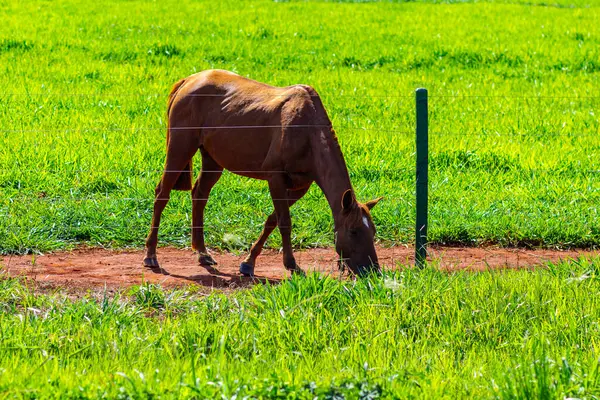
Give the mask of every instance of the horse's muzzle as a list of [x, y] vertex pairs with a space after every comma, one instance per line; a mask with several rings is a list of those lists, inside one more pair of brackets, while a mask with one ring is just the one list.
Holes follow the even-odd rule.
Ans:
[[379, 264], [370, 264], [368, 265], [363, 266], [359, 266], [354, 270], [355, 274], [361, 277], [367, 276], [367, 275], [380, 273], [381, 271]]

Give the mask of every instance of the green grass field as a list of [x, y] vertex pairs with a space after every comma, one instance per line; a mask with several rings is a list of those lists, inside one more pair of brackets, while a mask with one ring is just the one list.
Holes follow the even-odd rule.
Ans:
[[14, 280], [0, 280], [0, 394], [5, 398], [113, 398], [132, 399], [161, 398], [240, 399], [244, 398], [285, 399], [498, 398], [502, 399], [595, 398], [600, 397], [600, 371], [598, 347], [600, 308], [600, 264], [597, 260], [552, 265], [546, 270], [447, 274], [436, 270], [405, 270], [379, 278], [349, 282], [316, 275], [224, 295], [215, 293], [208, 296], [186, 291], [165, 291], [147, 284], [131, 291], [128, 296], [70, 299], [57, 295], [40, 295]]
[[[358, 196], [362, 201], [382, 195], [386, 198], [374, 213], [379, 240], [389, 244], [411, 242], [414, 222], [414, 88], [429, 88], [431, 113], [430, 238], [440, 243], [552, 246], [594, 246], [600, 243], [599, 182], [600, 29], [596, 23], [600, 10], [595, 0], [483, 2], [426, 2], [357, 4], [329, 2], [155, 2], [121, 1], [97, 2], [0, 1], [0, 88], [0, 252], [19, 253], [63, 248], [79, 243], [107, 246], [142, 246], [150, 223], [153, 192], [164, 163], [166, 96], [172, 84], [180, 78], [207, 68], [223, 68], [276, 85], [307, 83], [319, 90], [338, 133]], [[246, 247], [256, 238], [272, 208], [266, 184], [227, 174], [215, 188], [207, 209], [207, 244], [215, 248]], [[295, 246], [329, 246], [333, 239], [331, 214], [321, 193], [315, 187], [293, 210]], [[166, 211], [160, 241], [189, 247], [191, 204], [188, 193], [176, 193]], [[278, 246], [279, 238], [275, 234], [269, 245]], [[239, 240], [227, 240], [226, 233]]]
[[[437, 243], [522, 245], [549, 247], [594, 247], [600, 244], [600, 121], [600, 2], [591, 0], [351, 2], [191, 1], [0, 1], [0, 254], [43, 252], [82, 244], [107, 247], [142, 246], [150, 223], [154, 189], [164, 164], [166, 95], [174, 81], [203, 69], [221, 68], [276, 85], [311, 84], [321, 95], [339, 136], [359, 200], [386, 196], [374, 211], [379, 240], [387, 245], [412, 242], [414, 226], [414, 89], [425, 86], [430, 92], [430, 238]], [[38, 293], [33, 285], [0, 274], [0, 398], [293, 398], [297, 399], [462, 398], [600, 398], [599, 331], [600, 260], [577, 260], [535, 270], [443, 273], [434, 266], [422, 271], [403, 270], [354, 282], [312, 275], [236, 292], [203, 294], [196, 288], [169, 290], [146, 284], [117, 295], [97, 292], [75, 299], [60, 293]], [[256, 238], [272, 208], [266, 184], [226, 173], [211, 195], [206, 217], [208, 247], [243, 250]], [[293, 210], [295, 247], [332, 245], [332, 219], [322, 194], [315, 187]], [[163, 219], [159, 243], [189, 246], [191, 203], [189, 193], [174, 193]], [[278, 247], [280, 239], [274, 234], [268, 245]]]

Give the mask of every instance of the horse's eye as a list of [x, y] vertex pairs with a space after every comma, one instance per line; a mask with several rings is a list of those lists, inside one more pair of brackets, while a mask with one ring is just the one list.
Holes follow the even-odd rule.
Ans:
[[359, 231], [355, 229], [351, 229], [350, 231], [350, 235], [353, 236], [357, 236], [358, 232]]

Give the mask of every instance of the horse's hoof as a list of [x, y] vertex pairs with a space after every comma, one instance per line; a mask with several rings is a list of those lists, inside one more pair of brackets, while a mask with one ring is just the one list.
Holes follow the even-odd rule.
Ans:
[[217, 265], [217, 263], [213, 258], [212, 256], [207, 253], [199, 253], [198, 258], [199, 264], [204, 266], [208, 266]]
[[297, 265], [296, 267], [288, 269], [292, 275], [296, 275], [302, 277], [306, 276], [306, 272], [299, 267]]
[[246, 262], [242, 262], [240, 265], [240, 269], [239, 270], [242, 275], [246, 276], [250, 276], [250, 277], [254, 276], [254, 266]]
[[156, 256], [152, 256], [150, 257], [146, 257], [143, 261], [143, 266], [149, 268], [159, 268], [159, 264]]

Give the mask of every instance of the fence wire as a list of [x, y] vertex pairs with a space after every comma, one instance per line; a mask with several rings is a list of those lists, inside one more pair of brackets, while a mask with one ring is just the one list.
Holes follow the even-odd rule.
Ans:
[[[521, 95], [499, 95], [469, 94], [433, 94], [431, 93], [427, 95], [429, 99], [439, 99], [452, 98], [461, 99], [468, 98], [497, 99], [499, 98], [508, 99], [600, 99], [600, 95], [545, 95], [541, 94]], [[164, 93], [72, 93], [38, 92], [12, 92], [8, 93], [4, 92], [2, 96], [28, 97], [35, 96], [57, 96], [65, 98], [74, 97], [93, 97], [97, 96], [118, 97], [160, 97], [169, 98], [168, 94]], [[356, 92], [351, 94], [322, 92], [317, 95], [305, 95], [310, 97], [319, 98], [327, 97], [332, 98], [338, 97], [364, 98], [368, 99], [373, 98], [386, 98], [396, 99], [401, 98], [414, 100], [414, 93], [408, 94], [385, 94], [377, 95], [365, 94]], [[221, 98], [232, 97], [232, 94], [216, 94], [190, 93], [185, 95], [187, 97], [211, 97]], [[261, 93], [260, 98], [267, 98], [290, 97], [291, 93]]]

